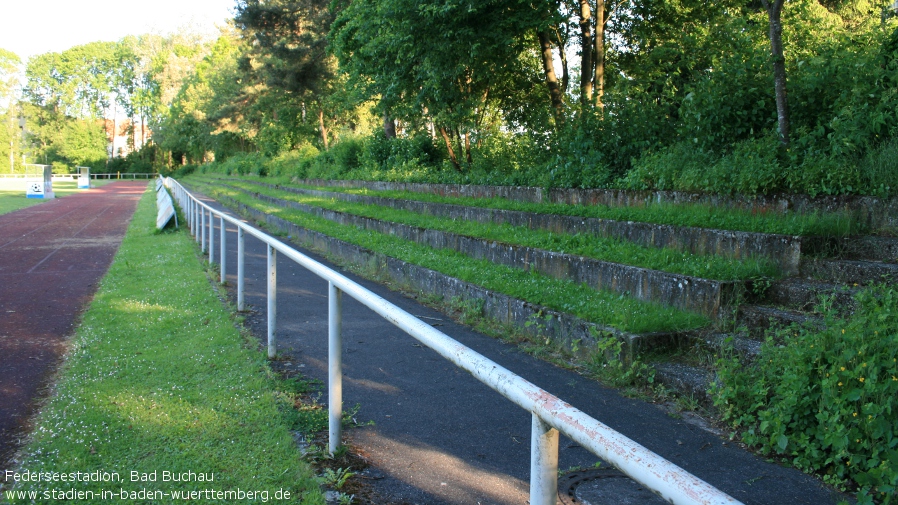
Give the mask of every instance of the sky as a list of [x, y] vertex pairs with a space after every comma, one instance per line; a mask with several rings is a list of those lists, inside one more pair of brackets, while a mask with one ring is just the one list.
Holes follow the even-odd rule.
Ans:
[[74, 46], [96, 41], [116, 41], [127, 35], [138, 35], [146, 33], [166, 34], [175, 32], [184, 27], [190, 27], [190, 31], [214, 34], [216, 25], [223, 25], [227, 19], [232, 18], [236, 0], [151, 0], [147, 1], [71, 0], [4, 0], [0, 20], [0, 48], [15, 52], [24, 62], [30, 57], [48, 52], [60, 52]]

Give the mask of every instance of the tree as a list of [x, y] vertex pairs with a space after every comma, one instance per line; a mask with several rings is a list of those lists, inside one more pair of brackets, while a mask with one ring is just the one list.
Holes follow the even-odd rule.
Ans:
[[16, 54], [10, 51], [0, 48], [0, 110], [8, 108], [14, 100], [16, 91], [19, 87], [19, 82], [21, 60]]
[[788, 147], [790, 142], [788, 101], [787, 100], [785, 59], [783, 50], [781, 13], [785, 0], [761, 0], [768, 16], [769, 24], [769, 36], [773, 69], [779, 138], [782, 145]]
[[18, 161], [17, 153], [21, 136], [18, 129], [18, 123], [15, 104], [17, 92], [19, 88], [19, 82], [21, 59], [15, 54], [0, 47], [0, 112], [0, 159], [9, 159], [9, 172], [13, 172]]
[[327, 35], [334, 17], [328, 0], [240, 0], [237, 8], [236, 25], [252, 43], [252, 50], [247, 56], [246, 67], [254, 67], [261, 82], [270, 89], [282, 90], [290, 102], [299, 105], [301, 111], [314, 106], [323, 147], [327, 149], [329, 145], [329, 129], [327, 119], [333, 117], [332, 111], [327, 110], [325, 97], [333, 91], [329, 86], [336, 73], [336, 62], [327, 51]]
[[398, 118], [410, 123], [432, 121], [443, 140], [454, 166], [461, 169], [460, 153], [467, 161], [471, 159], [472, 138], [482, 134], [484, 112], [493, 109], [508, 111], [521, 105], [516, 101], [522, 90], [540, 84], [533, 80], [537, 74], [532, 43], [532, 36], [546, 26], [531, 3], [520, 0], [493, 0], [473, 3], [445, 0], [423, 3], [410, 0], [354, 0], [340, 13], [331, 32], [332, 47], [351, 86], [366, 98], [377, 99], [380, 112], [389, 118]]

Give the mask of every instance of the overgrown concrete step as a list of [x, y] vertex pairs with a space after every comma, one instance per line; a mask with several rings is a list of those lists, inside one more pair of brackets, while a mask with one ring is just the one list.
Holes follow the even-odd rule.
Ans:
[[472, 221], [487, 224], [506, 224], [559, 233], [575, 234], [582, 233], [628, 241], [649, 247], [671, 248], [697, 254], [713, 254], [738, 259], [757, 257], [767, 258], [779, 266], [787, 276], [798, 272], [801, 256], [809, 248], [816, 252], [821, 246], [821, 240], [787, 235], [714, 229], [584, 217], [475, 207], [452, 204], [436, 203], [305, 189], [254, 182], [252, 183], [299, 194], [329, 198], [349, 202], [376, 205], [456, 220]]
[[723, 353], [735, 353], [743, 362], [751, 362], [760, 354], [761, 342], [757, 340], [733, 333], [725, 333], [718, 331], [707, 332], [697, 331], [686, 334], [681, 343], [681, 348], [684, 343], [690, 346], [694, 354], [709, 353], [715, 358]]
[[641, 300], [654, 302], [702, 314], [715, 319], [722, 315], [720, 310], [733, 304], [745, 293], [744, 283], [740, 281], [721, 281], [665, 272], [529, 247], [510, 244], [353, 215], [242, 190], [261, 201], [288, 208], [293, 208], [337, 223], [354, 226], [401, 238], [434, 248], [454, 250], [471, 257], [526, 270], [533, 270], [550, 277], [586, 284], [594, 288], [628, 295]]
[[823, 324], [819, 317], [806, 313], [782, 308], [759, 305], [744, 304], [739, 306], [736, 320], [738, 325], [745, 328], [748, 337], [762, 340], [770, 329], [787, 327], [793, 324], [803, 325], [808, 324], [819, 326]]
[[858, 237], [847, 237], [843, 239], [835, 240], [827, 249], [828, 255], [842, 259], [861, 260], [869, 260], [893, 263], [898, 262], [898, 238], [894, 237], [878, 236], [862, 236]]
[[851, 285], [865, 285], [885, 282], [891, 284], [898, 283], [898, 264], [878, 261], [851, 260], [812, 259], [803, 261], [801, 265], [801, 275], [811, 278]]
[[765, 302], [803, 312], [816, 312], [821, 305], [829, 306], [844, 314], [849, 313], [854, 310], [856, 303], [853, 298], [860, 289], [852, 286], [822, 281], [792, 277], [774, 281], [767, 290], [764, 296]]
[[812, 197], [808, 195], [790, 194], [755, 195], [724, 195], [712, 193], [694, 193], [678, 191], [641, 191], [608, 189], [553, 188], [452, 184], [408, 183], [377, 181], [304, 179], [296, 181], [305, 185], [350, 188], [366, 188], [374, 190], [393, 190], [479, 198], [497, 198], [536, 203], [556, 203], [577, 205], [638, 206], [661, 203], [674, 204], [700, 204], [720, 208], [741, 209], [756, 213], [783, 213], [787, 212], [814, 213], [848, 212], [871, 229], [898, 229], [898, 196], [885, 199], [869, 196], [843, 195], [837, 196], [825, 195]]
[[697, 366], [672, 362], [657, 362], [649, 364], [655, 370], [655, 382], [660, 384], [686, 398], [692, 398], [705, 407], [713, 407], [713, 398], [708, 392], [715, 379], [715, 375], [713, 371]]
[[367, 271], [367, 275], [412, 291], [438, 297], [444, 300], [474, 300], [482, 304], [477, 310], [477, 314], [531, 336], [563, 342], [568, 348], [595, 349], [597, 338], [615, 337], [625, 345], [625, 352], [631, 355], [643, 351], [673, 348], [686, 337], [678, 332], [636, 334], [584, 320], [575, 316], [522, 300], [469, 283], [433, 270], [390, 257], [315, 231], [305, 229], [281, 218], [268, 214], [226, 197], [219, 197], [217, 201], [238, 213], [289, 235], [293, 242], [323, 254], [333, 261]]
[[655, 381], [674, 391], [679, 395], [687, 398], [692, 397], [704, 406], [711, 406], [714, 399], [707, 393], [715, 377], [713, 366], [718, 357], [725, 355], [733, 355], [746, 365], [756, 360], [760, 354], [762, 344], [760, 341], [734, 334], [717, 332], [705, 332], [697, 331], [683, 335], [679, 340], [681, 353], [705, 365], [691, 364], [674, 361], [656, 361], [650, 364], [655, 371]]

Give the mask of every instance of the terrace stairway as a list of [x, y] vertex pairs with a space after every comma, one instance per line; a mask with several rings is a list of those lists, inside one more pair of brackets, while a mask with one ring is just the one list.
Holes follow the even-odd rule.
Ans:
[[[335, 183], [332, 188], [295, 185], [276, 186], [260, 182], [217, 179], [209, 188], [227, 188], [233, 197], [216, 196], [220, 200], [338, 257], [349, 263], [380, 265], [377, 275], [429, 294], [480, 300], [483, 315], [517, 327], [519, 331], [559, 339], [576, 348], [594, 345], [597, 335], [613, 335], [626, 342], [630, 356], [634, 351], [664, 358], [652, 363], [659, 382], [706, 405], [712, 403], [706, 391], [715, 377], [710, 363], [722, 347], [731, 346], [746, 362], [755, 358], [769, 330], [795, 324], [823, 325], [819, 312], [821, 302], [848, 316], [854, 308], [853, 296], [868, 284], [898, 282], [898, 238], [879, 236], [827, 238], [700, 228], [516, 210], [380, 196], [375, 189], [391, 189], [379, 183], [355, 183], [353, 187], [369, 187], [371, 195], [345, 192], [346, 183]], [[400, 238], [436, 249], [451, 249], [468, 256], [548, 275], [702, 314], [711, 319], [710, 325], [697, 330], [636, 334], [581, 320], [571, 315], [497, 293], [426, 270], [359, 248], [352, 248], [321, 233], [310, 234], [285, 221], [238, 202], [239, 197], [299, 211], [333, 222]], [[566, 253], [502, 243], [323, 208], [313, 203], [302, 203], [302, 198], [315, 198], [410, 212], [442, 219], [504, 225], [568, 235], [585, 234], [633, 242], [647, 248], [672, 248], [692, 254], [714, 254], [738, 262], [754, 257], [765, 257], [786, 274], [778, 279], [747, 279], [723, 282], [607, 262]], [[868, 208], [867, 223], [890, 226], [895, 216], [884, 218]], [[414, 191], [446, 194], [445, 188], [417, 184]], [[891, 213], [895, 202], [879, 209]], [[537, 317], [546, 324], [531, 325]]]

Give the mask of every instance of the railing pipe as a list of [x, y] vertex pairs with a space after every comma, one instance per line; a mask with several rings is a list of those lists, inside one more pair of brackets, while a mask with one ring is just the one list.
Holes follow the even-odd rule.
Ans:
[[[740, 504], [736, 500], [604, 424], [460, 343], [339, 273], [313, 260], [273, 237], [230, 216], [225, 216], [226, 220], [241, 228], [267, 245], [269, 272], [269, 358], [275, 357], [273, 342], [274, 333], [275, 255], [278, 250], [293, 261], [329, 282], [333, 286], [353, 298], [502, 395], [540, 420], [540, 425], [534, 424], [532, 431], [542, 433], [539, 447], [545, 452], [553, 453], [557, 468], [557, 443], [553, 449], [551, 430], [545, 427], [553, 428], [668, 501], [676, 505], [707, 505]], [[546, 467], [552, 467], [551, 459], [540, 456], [541, 462], [536, 477], [542, 476], [545, 483]], [[547, 505], [547, 501], [531, 505]]]
[[226, 282], [226, 226], [225, 221], [223, 215], [220, 219], [220, 283], [223, 284]]
[[342, 291], [329, 281], [328, 314], [328, 366], [329, 386], [328, 393], [329, 415], [329, 451], [331, 455], [335, 454], [341, 443], [342, 401]]
[[237, 311], [245, 311], [245, 282], [244, 277], [245, 255], [245, 241], [244, 228], [238, 225], [237, 236], [238, 245], [237, 262]]
[[271, 360], [276, 357], [277, 348], [276, 335], [276, 315], [277, 293], [276, 287], [277, 275], [276, 263], [277, 257], [277, 250], [272, 243], [267, 245], [267, 317], [267, 334], [268, 356]]

